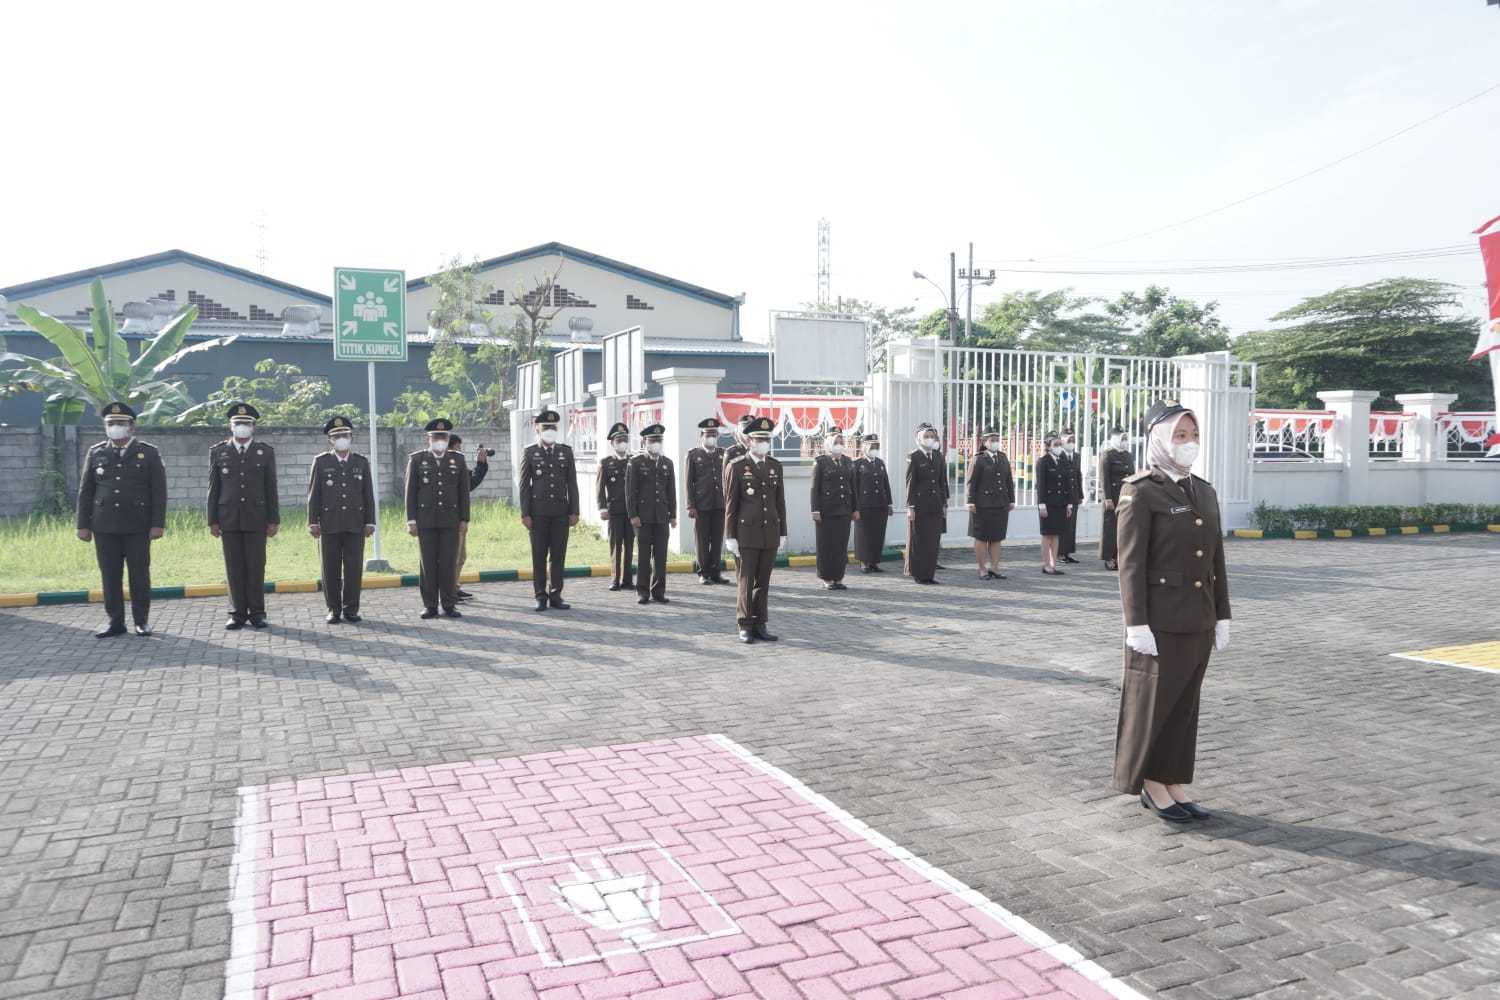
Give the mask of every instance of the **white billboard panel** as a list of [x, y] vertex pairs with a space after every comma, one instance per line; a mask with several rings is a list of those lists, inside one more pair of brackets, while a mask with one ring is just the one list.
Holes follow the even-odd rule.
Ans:
[[642, 327], [636, 326], [606, 336], [602, 339], [603, 367], [603, 395], [607, 397], [638, 396], [644, 393], [646, 381], [644, 353], [644, 332]]
[[789, 315], [774, 315], [772, 331], [773, 381], [780, 383], [841, 383], [864, 384], [867, 373], [867, 324], [863, 319]]
[[540, 407], [541, 384], [540, 361], [536, 361], [517, 365], [516, 409], [530, 411], [536, 410]]
[[583, 402], [586, 394], [584, 385], [583, 362], [584, 351], [580, 348], [570, 348], [559, 353], [554, 359], [555, 369], [555, 384], [558, 405], [573, 405]]

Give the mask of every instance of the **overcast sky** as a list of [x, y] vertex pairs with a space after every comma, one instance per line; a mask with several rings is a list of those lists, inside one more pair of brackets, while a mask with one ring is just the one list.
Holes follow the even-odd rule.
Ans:
[[[1328, 162], [1500, 82], [1500, 11], [1481, 0], [989, 0], [977, 3], [459, 3], [113, 4], [87, 15], [65, 4], [16, 4], [6, 13], [0, 286], [175, 247], [254, 269], [264, 210], [271, 276], [328, 290], [334, 265], [398, 267], [423, 275], [453, 254], [486, 257], [555, 239], [728, 293], [747, 293], [746, 335], [763, 336], [767, 312], [815, 297], [817, 219], [832, 220], [832, 293], [934, 309], [942, 300], [912, 269], [945, 281], [948, 252], [974, 242], [981, 267], [1017, 260], [1203, 261], [1348, 255], [1459, 244], [1500, 206], [1500, 91], [1287, 189], [1150, 238], [1099, 246], [1207, 210]], [[1478, 251], [1460, 258], [1335, 270], [1160, 278], [1004, 275], [977, 305], [1010, 288], [1073, 287], [1102, 296], [1157, 280], [1184, 294], [1216, 298], [1235, 332], [1251, 329], [1304, 295], [1402, 273], [1463, 283], [1475, 313], [1483, 306]]]

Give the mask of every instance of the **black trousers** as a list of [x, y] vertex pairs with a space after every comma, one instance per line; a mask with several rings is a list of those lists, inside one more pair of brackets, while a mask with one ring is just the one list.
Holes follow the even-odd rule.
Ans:
[[889, 515], [888, 508], [881, 507], [860, 509], [860, 519], [854, 526], [856, 556], [861, 563], [867, 566], [873, 566], [880, 562], [885, 543]]
[[124, 627], [123, 573], [128, 565], [133, 624], [143, 625], [148, 623], [151, 597], [150, 564], [150, 540], [148, 532], [133, 533], [95, 533], [94, 538], [97, 561], [100, 569], [105, 608], [111, 625]]
[[643, 523], [636, 529], [638, 545], [638, 564], [636, 576], [636, 588], [640, 597], [664, 597], [666, 588], [666, 569], [669, 533], [669, 525], [665, 523]]
[[264, 529], [256, 531], [220, 531], [231, 603], [231, 616], [239, 622], [265, 617], [264, 584], [267, 543], [267, 535]]
[[633, 587], [632, 565], [635, 537], [635, 531], [627, 515], [621, 513], [611, 514], [607, 521], [609, 546], [612, 569], [612, 584], [624, 587]]
[[941, 547], [941, 538], [945, 522], [945, 513], [927, 514], [918, 512], [914, 519], [908, 519], [907, 572], [915, 581], [934, 580]]
[[433, 609], [441, 603], [444, 609], [453, 609], [457, 602], [458, 556], [460, 540], [459, 528], [455, 525], [451, 527], [418, 529], [420, 559], [419, 587], [424, 606]]
[[698, 509], [694, 523], [695, 543], [700, 576], [709, 579], [720, 579], [722, 571], [722, 557], [724, 534], [724, 509], [708, 510]]
[[817, 578], [826, 581], [841, 581], [847, 569], [848, 559], [848, 545], [852, 522], [852, 517], [848, 514], [837, 515], [821, 514], [815, 525]]
[[1104, 509], [1103, 520], [1099, 548], [1099, 557], [1106, 561], [1117, 561], [1117, 515], [1114, 509]]
[[1077, 547], [1076, 540], [1076, 531], [1079, 506], [1074, 503], [1072, 515], [1067, 517], [1060, 536], [1058, 552], [1059, 556], [1069, 555], [1076, 551]]
[[746, 630], [768, 623], [768, 602], [769, 584], [777, 553], [776, 548], [754, 549], [741, 549], [736, 559], [737, 591], [737, 621], [740, 629]]
[[361, 592], [365, 535], [361, 532], [323, 532], [319, 539], [322, 562], [322, 579], [326, 605], [330, 611], [338, 613], [358, 613]]
[[[530, 536], [534, 593], [536, 597], [558, 596], [562, 593], [569, 531], [568, 515], [544, 516], [533, 515]], [[550, 575], [548, 564], [550, 559]]]

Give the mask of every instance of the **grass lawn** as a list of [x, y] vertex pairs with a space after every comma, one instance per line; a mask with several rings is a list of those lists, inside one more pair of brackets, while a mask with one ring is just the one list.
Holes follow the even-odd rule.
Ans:
[[[93, 544], [77, 540], [71, 517], [0, 517], [0, 593], [83, 590], [100, 586]], [[224, 582], [221, 543], [208, 533], [202, 510], [169, 511], [166, 535], [152, 544], [152, 581], [155, 586], [215, 584]], [[529, 539], [515, 507], [501, 502], [475, 500], [469, 533], [467, 571], [531, 567]], [[268, 542], [267, 581], [317, 579], [321, 572], [316, 543], [306, 531], [305, 510], [298, 504], [283, 505], [280, 532]], [[418, 572], [417, 539], [406, 532], [402, 504], [393, 500], [382, 505], [382, 555], [397, 573]], [[608, 545], [591, 524], [581, 523], [571, 533], [567, 565], [595, 565], [608, 563]], [[372, 551], [372, 542], [366, 541], [367, 559]]]

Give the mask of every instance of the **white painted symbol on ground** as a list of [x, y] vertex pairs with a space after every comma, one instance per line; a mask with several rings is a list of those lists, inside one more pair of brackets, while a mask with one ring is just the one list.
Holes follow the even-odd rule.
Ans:
[[575, 863], [571, 865], [571, 880], [554, 885], [551, 890], [571, 912], [601, 930], [616, 933], [625, 941], [646, 942], [657, 936], [656, 923], [660, 916], [660, 883], [644, 874], [621, 876], [612, 871], [601, 856], [591, 859], [592, 872], [585, 872]]

